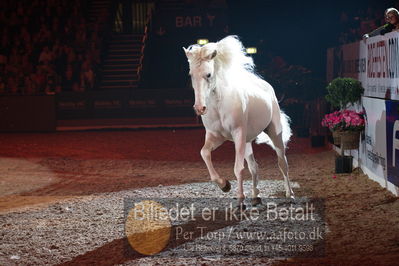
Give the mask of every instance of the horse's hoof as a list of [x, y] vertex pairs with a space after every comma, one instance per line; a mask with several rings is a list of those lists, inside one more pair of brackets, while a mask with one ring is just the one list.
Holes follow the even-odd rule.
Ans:
[[286, 198], [293, 200], [295, 200], [295, 196], [293, 192], [291, 190], [291, 193], [286, 193]]
[[229, 181], [227, 179], [226, 181], [226, 185], [222, 188], [221, 189], [222, 191], [226, 193], [230, 191], [231, 189], [231, 185]]
[[254, 206], [261, 205], [262, 203], [261, 198], [259, 197], [255, 197], [257, 198], [252, 198], [251, 201], [251, 205]]

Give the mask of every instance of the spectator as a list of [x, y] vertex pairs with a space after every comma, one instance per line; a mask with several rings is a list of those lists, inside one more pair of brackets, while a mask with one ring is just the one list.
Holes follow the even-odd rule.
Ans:
[[387, 22], [391, 25], [392, 25], [392, 31], [399, 31], [399, 12], [397, 9], [393, 8], [388, 8], [385, 12], [385, 17]]
[[[42, 23], [41, 26], [40, 30], [37, 36], [37, 42], [42, 45], [45, 45], [50, 43], [51, 41], [51, 37], [52, 37], [50, 32], [47, 27], [46, 24]], [[43, 16], [42, 18], [44, 18]]]
[[76, 92], [84, 92], [84, 88], [80, 86], [78, 82], [74, 82], [73, 87], [73, 91]]
[[397, 9], [393, 8], [388, 8], [385, 12], [385, 18], [386, 24], [376, 29], [371, 32], [364, 35], [363, 34], [363, 39], [367, 39], [367, 38], [379, 35], [383, 35], [392, 31], [399, 31], [399, 12]]
[[59, 20], [56, 16], [53, 20], [53, 22], [51, 28], [52, 33], [53, 31], [53, 36], [57, 38], [58, 40], [61, 36], [60, 28], [59, 21]]
[[1, 43], [1, 48], [4, 53], [9, 54], [10, 52], [10, 46], [9, 33], [7, 28], [3, 30], [3, 33]]
[[66, 70], [67, 66], [67, 52], [66, 54], [67, 47], [62, 45], [60, 45], [56, 54], [55, 63], [55, 69], [57, 74], [61, 76], [63, 76]]
[[25, 77], [24, 88], [24, 94], [30, 95], [35, 94], [36, 90], [35, 85], [34, 87], [34, 83], [31, 78], [31, 75]]
[[57, 74], [55, 77], [55, 93], [60, 93], [62, 90], [62, 81], [61, 76]]
[[72, 65], [69, 64], [65, 73], [65, 75], [62, 83], [62, 87], [64, 91], [72, 91], [72, 87], [74, 82], [73, 77], [73, 72]]
[[42, 68], [37, 68], [36, 72], [34, 76], [34, 80], [36, 88], [36, 92], [40, 93], [44, 91], [46, 84], [46, 77]]
[[14, 47], [13, 46], [11, 54], [9, 57], [8, 63], [6, 67], [6, 71], [9, 72], [13, 72], [11, 73], [16, 74], [21, 64], [21, 56], [18, 54], [17, 49], [18, 48]]
[[96, 64], [100, 64], [100, 50], [96, 47], [96, 43], [92, 41], [90, 44], [90, 48], [87, 54], [87, 55], [89, 59], [90, 60]]
[[3, 69], [7, 63], [7, 57], [5, 52], [4, 54], [4, 52], [1, 48], [0, 51], [0, 68]]
[[67, 46], [66, 45], [65, 50], [67, 57], [67, 63], [69, 64], [73, 64], [75, 62], [76, 56], [75, 52], [72, 48], [72, 47]]
[[6, 90], [6, 86], [5, 83], [3, 79], [3, 77], [4, 76], [0, 75], [0, 94], [2, 94], [6, 93], [5, 88]]
[[20, 38], [23, 42], [23, 43], [27, 44], [27, 45], [31, 43], [31, 37], [25, 26], [23, 26], [21, 30], [20, 37]]
[[82, 51], [86, 44], [86, 26], [83, 21], [83, 23], [77, 28], [79, 28], [77, 32], [76, 31], [75, 40], [75, 46], [80, 50], [78, 51]]
[[50, 63], [53, 59], [53, 53], [50, 51], [48, 46], [45, 46], [42, 52], [39, 57], [39, 63], [46, 64], [46, 65], [50, 64]]
[[94, 73], [90, 65], [90, 64], [89, 60], [86, 59], [82, 66], [81, 79], [82, 82], [80, 86], [86, 89], [93, 89], [94, 85]]
[[29, 54], [26, 53], [26, 54], [22, 56], [22, 71], [25, 75], [29, 75], [33, 71], [33, 67], [30, 61]]
[[7, 82], [7, 88], [11, 94], [17, 94], [18, 92], [18, 86], [16, 78], [13, 76], [9, 76]]

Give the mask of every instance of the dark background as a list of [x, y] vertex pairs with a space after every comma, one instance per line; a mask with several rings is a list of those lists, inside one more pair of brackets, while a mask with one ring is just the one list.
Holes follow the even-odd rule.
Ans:
[[263, 46], [258, 48], [261, 55], [255, 55], [255, 63], [262, 64], [263, 56], [269, 52], [281, 56], [290, 64], [296, 64], [305, 66], [321, 77], [325, 78], [326, 48], [339, 45], [339, 35], [348, 26], [340, 23], [340, 16], [343, 11], [351, 18], [358, 16], [363, 17], [369, 8], [376, 13], [380, 12], [381, 19], [383, 19], [385, 9], [394, 6], [398, 1], [381, 0], [347, 1], [340, 0], [336, 1], [263, 1], [255, 0], [253, 1], [228, 1], [229, 9], [229, 21], [232, 34], [236, 34], [240, 36], [246, 46], [258, 46], [263, 39]]
[[[188, 63], [182, 48], [196, 43], [198, 38], [205, 38], [212, 42], [218, 41], [228, 35], [238, 35], [245, 47], [257, 47], [258, 53], [253, 56], [256, 66], [255, 71], [273, 86], [282, 107], [292, 118], [293, 124], [307, 129], [312, 127], [319, 131], [321, 117], [314, 116], [328, 111], [324, 98], [326, 91], [326, 49], [361, 40], [362, 35], [384, 24], [384, 10], [389, 7], [399, 7], [399, 0], [327, 1], [215, 0], [63, 0], [56, 1], [45, 0], [2, 0], [0, 4], [0, 56], [9, 60], [0, 64], [0, 95], [55, 95], [57, 120], [162, 116], [194, 116], [192, 109], [194, 95], [188, 74]], [[202, 18], [202, 25], [179, 26], [176, 22], [182, 18], [192, 22], [196, 18]], [[47, 47], [52, 55], [52, 60], [40, 60], [40, 56], [46, 53]], [[215, 17], [213, 25], [208, 24], [209, 15]], [[86, 73], [92, 73], [88, 79]], [[31, 42], [24, 41], [27, 37]]]

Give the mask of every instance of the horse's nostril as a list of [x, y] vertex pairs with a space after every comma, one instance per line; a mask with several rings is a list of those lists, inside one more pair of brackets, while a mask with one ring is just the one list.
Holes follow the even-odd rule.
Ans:
[[195, 105], [193, 106], [195, 111], [198, 115], [201, 115], [205, 113], [206, 107], [207, 106]]

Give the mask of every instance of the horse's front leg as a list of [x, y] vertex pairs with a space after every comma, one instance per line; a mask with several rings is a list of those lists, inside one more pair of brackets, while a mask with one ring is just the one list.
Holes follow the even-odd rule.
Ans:
[[228, 192], [230, 189], [230, 183], [225, 179], [220, 177], [219, 175], [214, 168], [211, 159], [211, 152], [217, 148], [225, 141], [224, 137], [220, 136], [217, 135], [207, 131], [205, 137], [205, 142], [203, 147], [202, 148], [200, 153], [207, 167], [212, 181], [218, 184], [218, 185], [224, 192]]
[[246, 140], [246, 133], [244, 128], [240, 127], [235, 130], [233, 134], [233, 138], [235, 145], [235, 161], [234, 172], [237, 179], [238, 186], [237, 193], [237, 197], [240, 205], [243, 201], [245, 197], [243, 189], [243, 182], [244, 160], [245, 156]]

